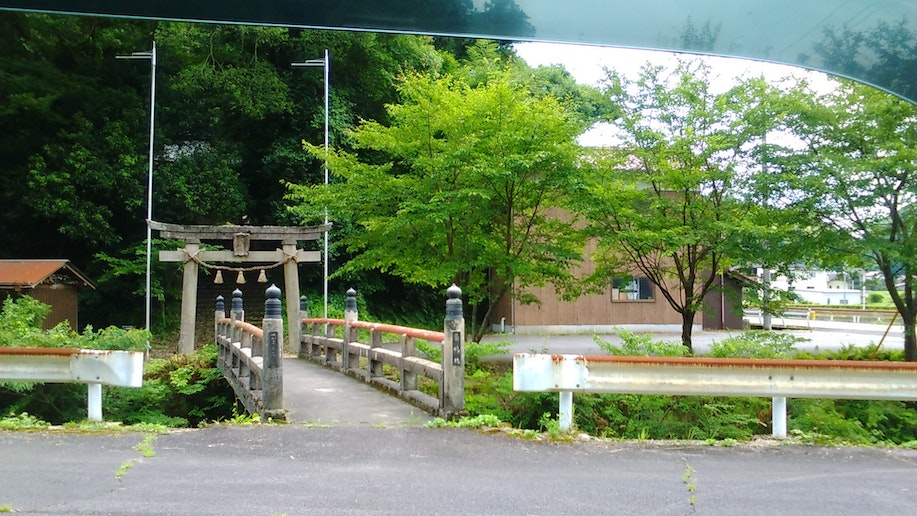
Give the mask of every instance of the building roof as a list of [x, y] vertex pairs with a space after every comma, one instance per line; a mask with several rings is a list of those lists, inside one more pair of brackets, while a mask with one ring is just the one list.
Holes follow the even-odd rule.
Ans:
[[60, 283], [95, 288], [95, 286], [88, 278], [65, 259], [55, 260], [0, 260], [0, 289], [7, 289], [11, 288], [18, 289], [31, 289], [42, 283]]

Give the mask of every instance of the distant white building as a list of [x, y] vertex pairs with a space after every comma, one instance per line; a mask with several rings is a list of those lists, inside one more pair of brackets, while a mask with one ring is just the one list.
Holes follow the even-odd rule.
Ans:
[[[862, 305], [865, 301], [866, 292], [862, 288], [863, 279], [858, 273], [836, 272], [821, 270], [795, 270], [790, 278], [783, 276], [773, 276], [770, 283], [772, 288], [791, 292], [795, 294], [802, 300], [809, 303], [828, 305]], [[761, 268], [757, 273], [761, 278]]]

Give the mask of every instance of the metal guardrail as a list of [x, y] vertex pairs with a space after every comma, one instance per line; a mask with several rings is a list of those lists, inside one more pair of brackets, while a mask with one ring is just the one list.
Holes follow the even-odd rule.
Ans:
[[[772, 325], [779, 327], [790, 327], [811, 328], [815, 326], [812, 321], [846, 322], [856, 324], [869, 324], [888, 325], [897, 319], [895, 310], [864, 310], [844, 308], [838, 308], [816, 307], [817, 308], [793, 309], [786, 310], [781, 315], [771, 315]], [[763, 325], [763, 312], [759, 309], [745, 309], [743, 318], [750, 323], [759, 326]]]
[[94, 421], [102, 421], [102, 407], [101, 386], [105, 385], [137, 388], [142, 386], [143, 366], [143, 352], [111, 350], [33, 348], [5, 348], [0, 348], [0, 381], [13, 381], [63, 383], [88, 383], [88, 419]]
[[786, 398], [872, 399], [885, 400], [917, 400], [917, 363], [792, 360], [592, 356], [576, 355], [516, 354], [514, 358], [514, 390], [525, 392], [560, 392], [560, 426], [566, 430], [572, 426], [572, 392], [599, 393], [772, 397], [774, 401], [773, 416], [773, 435], [786, 436]]

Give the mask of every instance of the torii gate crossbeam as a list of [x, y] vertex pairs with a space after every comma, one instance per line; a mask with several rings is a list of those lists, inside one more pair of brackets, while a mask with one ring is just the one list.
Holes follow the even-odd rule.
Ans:
[[[185, 240], [184, 248], [174, 251], [161, 251], [159, 257], [162, 262], [184, 262], [183, 287], [179, 351], [183, 354], [193, 353], [195, 336], [198, 275], [199, 265], [209, 262], [248, 263], [274, 263], [283, 265], [286, 306], [288, 325], [288, 338], [291, 346], [297, 346], [300, 341], [300, 325], [294, 323], [299, 316], [299, 288], [298, 263], [317, 263], [321, 261], [321, 253], [317, 251], [306, 251], [297, 248], [297, 242], [302, 241], [318, 240], [330, 228], [330, 224], [305, 227], [273, 226], [239, 226], [179, 225], [148, 220], [150, 229], [160, 231], [160, 237]], [[200, 250], [201, 240], [233, 241], [233, 250]], [[249, 244], [253, 241], [270, 241], [279, 242], [281, 247], [273, 251], [252, 251]]]

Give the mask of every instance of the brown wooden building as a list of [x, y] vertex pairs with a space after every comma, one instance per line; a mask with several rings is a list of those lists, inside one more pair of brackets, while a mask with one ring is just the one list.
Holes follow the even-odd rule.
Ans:
[[94, 284], [67, 260], [59, 259], [57, 260], [0, 260], [0, 301], [12, 297], [27, 295], [51, 306], [51, 311], [44, 323], [44, 328], [49, 329], [66, 320], [74, 330], [78, 330], [78, 289], [86, 287], [95, 288]]
[[[681, 316], [671, 308], [655, 286], [645, 278], [636, 276], [613, 279], [603, 294], [584, 295], [573, 301], [565, 301], [558, 296], [552, 286], [527, 289], [527, 293], [534, 294], [541, 302], [537, 304], [523, 304], [508, 297], [496, 309], [493, 330], [526, 334], [591, 333], [610, 333], [616, 328], [624, 328], [632, 331], [681, 332]], [[743, 329], [742, 310], [742, 277], [728, 272], [718, 276], [717, 285], [705, 298], [705, 309], [695, 317], [695, 330], [734, 329]]]

